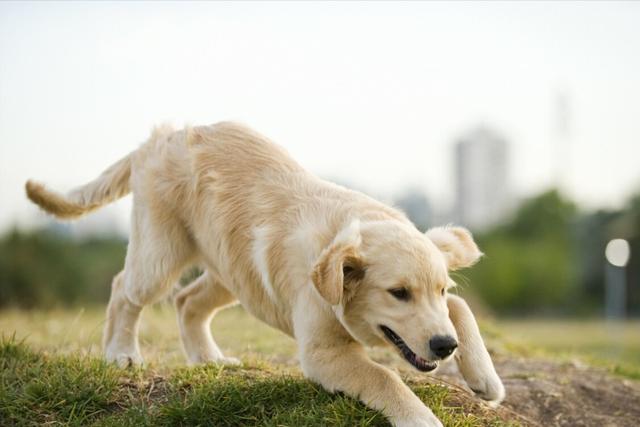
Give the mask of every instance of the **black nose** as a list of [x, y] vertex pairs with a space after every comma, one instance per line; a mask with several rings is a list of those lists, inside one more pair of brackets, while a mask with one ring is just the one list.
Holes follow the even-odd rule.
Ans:
[[429, 342], [429, 346], [432, 352], [437, 356], [442, 359], [450, 355], [456, 349], [458, 345], [456, 341], [453, 337], [449, 336], [444, 336], [438, 335], [431, 338]]

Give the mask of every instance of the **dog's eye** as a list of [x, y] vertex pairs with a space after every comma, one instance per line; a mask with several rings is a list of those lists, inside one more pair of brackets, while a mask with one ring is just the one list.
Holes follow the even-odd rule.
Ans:
[[446, 291], [446, 289], [444, 288], [442, 288], [441, 293], [442, 296], [444, 296]]
[[397, 289], [392, 289], [388, 291], [391, 295], [392, 295], [397, 299], [403, 301], [407, 301], [409, 300], [411, 295], [410, 294], [409, 290], [405, 288], [395, 288]]

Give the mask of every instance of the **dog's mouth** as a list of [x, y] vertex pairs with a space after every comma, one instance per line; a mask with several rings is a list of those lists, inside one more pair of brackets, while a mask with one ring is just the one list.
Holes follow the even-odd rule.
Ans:
[[434, 361], [428, 361], [416, 355], [402, 339], [402, 338], [391, 329], [381, 324], [380, 328], [390, 342], [394, 344], [400, 351], [405, 359], [418, 370], [424, 372], [428, 372], [433, 370], [439, 365]]

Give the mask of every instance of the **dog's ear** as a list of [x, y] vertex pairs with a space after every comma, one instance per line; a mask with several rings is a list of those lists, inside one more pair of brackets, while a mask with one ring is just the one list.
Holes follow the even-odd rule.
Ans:
[[337, 305], [343, 300], [343, 296], [350, 286], [361, 280], [364, 276], [364, 265], [359, 255], [359, 248], [361, 240], [359, 221], [355, 220], [341, 231], [334, 239], [329, 246], [324, 249], [318, 258], [311, 274], [312, 281], [319, 294], [332, 305]]
[[449, 270], [456, 270], [468, 267], [476, 263], [483, 254], [479, 249], [469, 231], [462, 227], [446, 226], [444, 227], [436, 227], [428, 230], [425, 234], [440, 250], [444, 254], [447, 264]]

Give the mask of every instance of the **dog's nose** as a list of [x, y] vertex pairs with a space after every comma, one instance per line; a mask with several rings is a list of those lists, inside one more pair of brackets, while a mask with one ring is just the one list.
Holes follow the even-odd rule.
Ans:
[[458, 345], [456, 341], [453, 337], [447, 335], [447, 336], [438, 335], [431, 338], [429, 342], [429, 346], [432, 352], [437, 356], [442, 359], [450, 355], [456, 349]]

